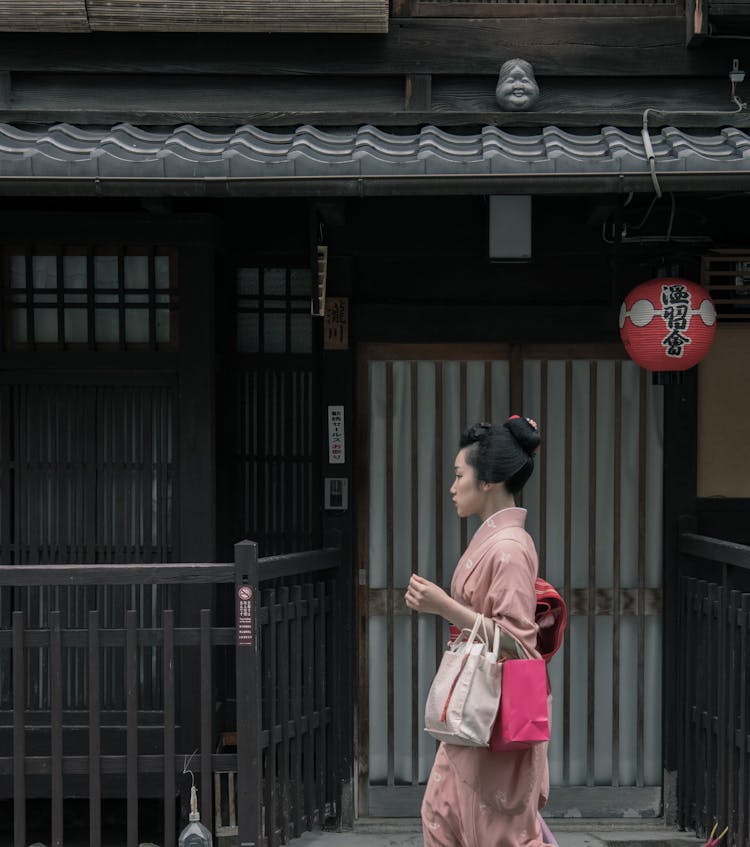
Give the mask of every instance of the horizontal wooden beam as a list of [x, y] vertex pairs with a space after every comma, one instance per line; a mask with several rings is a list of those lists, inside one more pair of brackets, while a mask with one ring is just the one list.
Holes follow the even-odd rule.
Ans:
[[[92, 31], [115, 31], [264, 32], [385, 33], [388, 29], [388, 0], [229, 0], [117, 0], [87, 0], [90, 27]], [[32, 6], [36, 0], [23, 0]]]
[[0, 0], [0, 30], [42, 32], [89, 32], [89, 26], [86, 9], [86, 0]]
[[115, 31], [138, 32], [282, 32], [359, 33], [382, 34], [388, 31], [388, 0], [229, 0], [93, 0], [0, 0], [0, 31], [61, 32]]
[[3, 68], [13, 71], [68, 73], [139, 73], [273, 75], [294, 76], [398, 74], [496, 74], [504, 59], [518, 55], [533, 63], [537, 76], [614, 77], [727, 76], [731, 58], [739, 58], [741, 66], [750, 67], [750, 41], [739, 41], [730, 45], [709, 41], [699, 50], [685, 50], [685, 18], [664, 18], [460, 20], [394, 20], [387, 36], [310, 36], [237, 34], [231, 38], [207, 32], [201, 39], [199, 51], [190, 35], [144, 33], [137, 39], [137, 49], [132, 37], [121, 33], [100, 33], [92, 35], [37, 35], [0, 33], [0, 54]]
[[[616, 600], [612, 589], [599, 588], [595, 592], [593, 607], [595, 616], [612, 616], [616, 610], [619, 615], [630, 616], [641, 614], [639, 598], [640, 590], [636, 588], [620, 588]], [[394, 615], [410, 615], [411, 611], [406, 605], [404, 598], [405, 587], [401, 589], [368, 589], [368, 616], [385, 616], [388, 608], [388, 593], [392, 594], [391, 602]], [[570, 615], [587, 616], [590, 612], [588, 588], [572, 588], [571, 593], [570, 606], [568, 610]], [[662, 606], [662, 589], [642, 589], [643, 615], [660, 615]]]
[[[203, 198], [286, 197], [324, 198], [329, 197], [473, 196], [506, 193], [555, 196], [570, 195], [652, 193], [653, 187], [649, 173], [618, 173], [553, 172], [549, 173], [476, 174], [400, 176], [396, 175], [372, 176], [250, 177], [213, 177], [153, 178], [143, 177], [1, 177], [0, 182], [0, 197], [57, 197], [68, 196], [91, 197], [199, 197]], [[658, 174], [662, 190], [669, 192], [750, 192], [750, 171], [668, 171]], [[424, 318], [418, 311], [413, 318], [418, 325]]]
[[750, 546], [720, 539], [712, 538], [693, 533], [684, 533], [680, 535], [679, 548], [681, 553], [714, 562], [718, 565], [727, 564], [750, 571]]

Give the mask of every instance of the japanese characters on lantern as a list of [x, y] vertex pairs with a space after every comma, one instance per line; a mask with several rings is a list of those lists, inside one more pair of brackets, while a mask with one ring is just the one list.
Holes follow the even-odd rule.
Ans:
[[708, 352], [716, 332], [716, 310], [708, 292], [693, 282], [677, 278], [657, 278], [639, 285], [628, 294], [620, 310], [620, 334], [629, 356], [643, 368], [654, 372], [687, 370], [702, 360]]

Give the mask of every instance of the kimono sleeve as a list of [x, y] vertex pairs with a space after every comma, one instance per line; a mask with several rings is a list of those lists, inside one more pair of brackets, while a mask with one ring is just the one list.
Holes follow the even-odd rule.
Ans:
[[492, 550], [491, 575], [484, 603], [483, 614], [493, 619], [504, 629], [516, 638], [531, 652], [535, 654], [537, 628], [535, 622], [536, 594], [535, 587], [535, 569], [521, 543], [512, 539], [502, 539]]

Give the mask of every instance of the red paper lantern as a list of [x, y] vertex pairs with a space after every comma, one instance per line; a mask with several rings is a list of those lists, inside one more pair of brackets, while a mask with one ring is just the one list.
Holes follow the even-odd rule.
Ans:
[[656, 278], [639, 285], [629, 292], [621, 307], [619, 321], [621, 337], [629, 356], [640, 366], [650, 371], [658, 372], [687, 370], [701, 361], [708, 352], [716, 333], [716, 311], [710, 295], [697, 284], [681, 278]]

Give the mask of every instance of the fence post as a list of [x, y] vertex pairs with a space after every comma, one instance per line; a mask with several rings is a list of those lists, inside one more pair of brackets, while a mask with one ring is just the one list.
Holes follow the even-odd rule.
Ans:
[[259, 645], [260, 630], [259, 613], [259, 581], [258, 550], [256, 542], [246, 540], [235, 544], [236, 676], [237, 745], [237, 765], [238, 771], [237, 794], [239, 847], [260, 847], [262, 841], [261, 798], [261, 762], [260, 735], [261, 675]]

